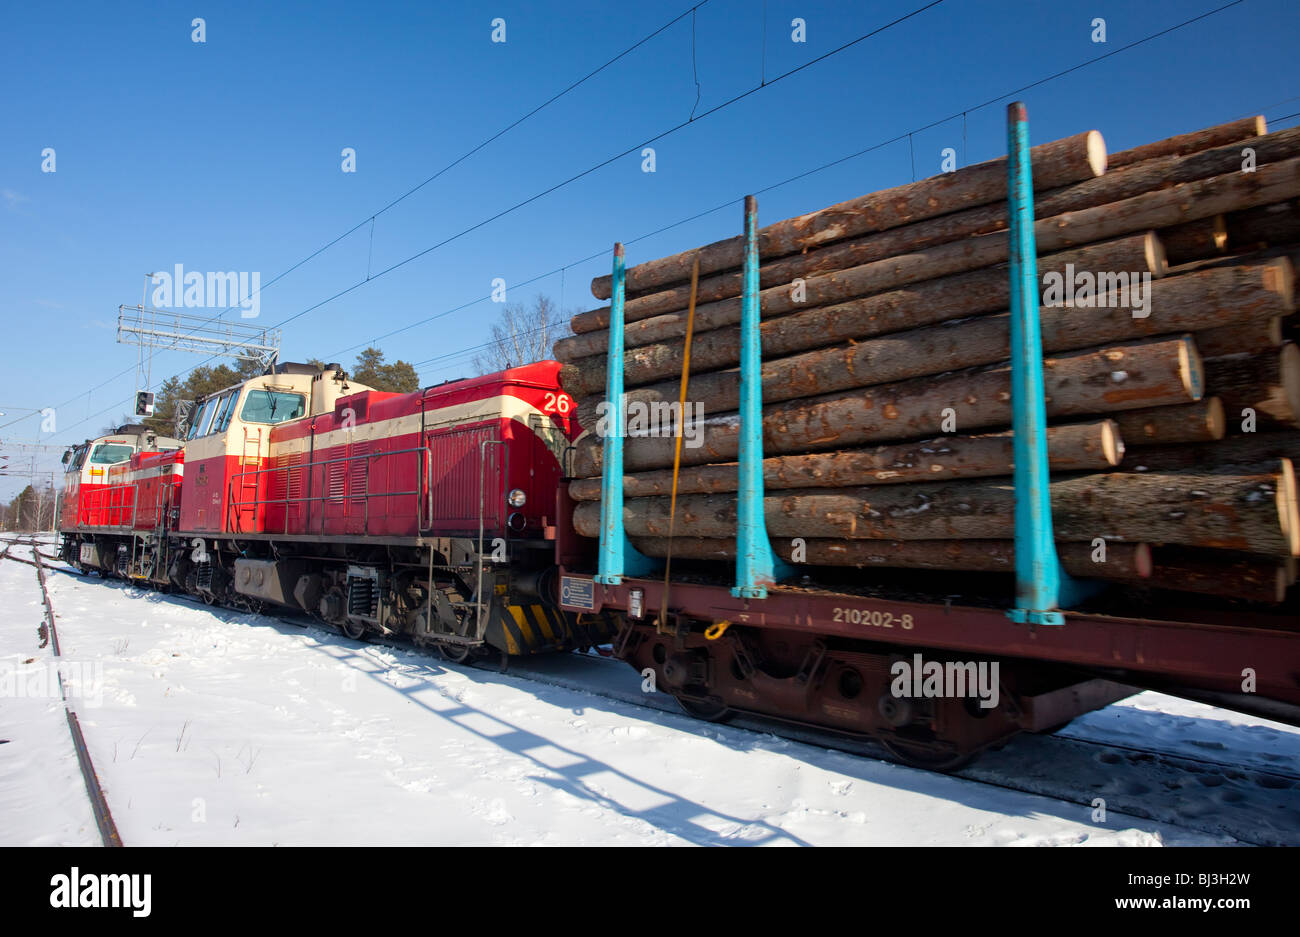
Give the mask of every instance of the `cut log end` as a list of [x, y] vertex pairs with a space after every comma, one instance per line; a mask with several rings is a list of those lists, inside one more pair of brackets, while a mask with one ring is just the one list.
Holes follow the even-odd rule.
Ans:
[[1118, 466], [1124, 457], [1125, 447], [1119, 429], [1118, 424], [1111, 420], [1105, 420], [1102, 425], [1100, 432], [1103, 455], [1108, 464], [1112, 466]]
[[1132, 545], [1133, 549], [1133, 563], [1140, 578], [1149, 578], [1153, 570], [1152, 552], [1148, 543], [1137, 543]]
[[1098, 131], [1092, 130], [1087, 132], [1086, 141], [1086, 151], [1088, 165], [1094, 177], [1103, 176], [1107, 167], [1107, 153], [1103, 135]]
[[1212, 239], [1216, 250], [1223, 252], [1226, 248], [1228, 241], [1228, 236], [1226, 218], [1222, 213], [1213, 217], [1213, 224]]
[[1191, 336], [1186, 336], [1180, 344], [1178, 352], [1178, 366], [1183, 388], [1189, 399], [1195, 401], [1201, 399], [1205, 391], [1203, 361], [1194, 341]]
[[1206, 401], [1205, 414], [1206, 430], [1210, 440], [1216, 441], [1224, 438], [1226, 431], [1226, 425], [1225, 414], [1221, 399], [1216, 396], [1210, 398]]
[[1300, 500], [1297, 496], [1296, 478], [1293, 462], [1289, 459], [1281, 459], [1277, 482], [1277, 504], [1282, 534], [1286, 540], [1292, 557], [1300, 556]]
[[1279, 369], [1282, 388], [1286, 401], [1291, 413], [1298, 418], [1293, 419], [1292, 425], [1300, 426], [1300, 347], [1293, 343], [1288, 343], [1282, 347], [1280, 354]]
[[1166, 251], [1162, 241], [1155, 231], [1149, 231], [1146, 235], [1145, 253], [1148, 269], [1154, 278], [1159, 278], [1165, 275], [1169, 267]]
[[1295, 277], [1295, 268], [1290, 259], [1286, 257], [1277, 257], [1267, 262], [1268, 269], [1265, 273], [1265, 286], [1275, 291], [1283, 301], [1284, 309], [1295, 310], [1295, 295], [1294, 291]]

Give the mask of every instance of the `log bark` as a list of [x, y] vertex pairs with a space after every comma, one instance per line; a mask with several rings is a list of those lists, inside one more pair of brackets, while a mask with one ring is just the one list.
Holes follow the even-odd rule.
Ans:
[[[839, 269], [792, 285], [788, 282], [759, 292], [761, 315], [765, 320], [872, 295], [893, 295], [899, 287], [916, 284], [924, 302], [933, 302], [940, 295], [949, 295], [949, 303], [933, 314], [946, 318], [1005, 308], [1009, 294], [1007, 270], [996, 262], [985, 269], [970, 258], [994, 257], [1001, 248], [982, 237], [854, 267]], [[1161, 277], [1168, 268], [1163, 249], [1153, 231], [1133, 235], [1039, 258], [1039, 275], [1077, 271], [1131, 271]], [[688, 312], [680, 311], [627, 324], [624, 331], [624, 347], [628, 349], [684, 336]], [[592, 357], [603, 359], [608, 347], [608, 331], [569, 336], [554, 343], [557, 359], [581, 365]], [[697, 306], [693, 323], [696, 335], [736, 325], [741, 319], [742, 300], [738, 297]]]
[[[1088, 543], [1059, 542], [1055, 545], [1061, 564], [1070, 575], [1081, 578], [1107, 580], [1165, 590], [1198, 593], [1272, 604], [1282, 602], [1293, 579], [1287, 559], [1231, 552], [1169, 547], [1152, 548], [1146, 543], [1107, 543], [1104, 560], [1097, 560], [1098, 550]], [[772, 550], [789, 563], [794, 556], [804, 557], [799, 565], [831, 567], [928, 569], [973, 572], [1014, 572], [1014, 540], [866, 541], [808, 539], [800, 542], [779, 538], [772, 541]], [[644, 555], [655, 557], [671, 556], [679, 560], [735, 562], [735, 540], [686, 537], [635, 537], [632, 544]]]
[[[761, 228], [758, 233], [759, 256], [781, 256], [862, 233], [890, 228], [1007, 198], [1007, 159], [1003, 157], [915, 182], [876, 192]], [[1035, 189], [1046, 190], [1103, 174], [1106, 166], [1105, 142], [1097, 131], [1090, 131], [1032, 147], [1031, 158]], [[701, 276], [741, 265], [742, 238], [734, 237], [693, 250], [630, 267], [626, 272], [625, 286], [630, 296], [666, 284], [688, 280], [696, 253], [699, 257]], [[592, 295], [605, 300], [610, 297], [610, 276], [601, 276], [592, 280]]]
[[1300, 202], [1292, 201], [1259, 207], [1229, 214], [1226, 218], [1226, 230], [1229, 249], [1234, 252], [1242, 252], [1300, 241]]
[[1199, 331], [1195, 335], [1198, 348], [1205, 359], [1215, 358], [1238, 354], [1257, 354], [1281, 347], [1284, 339], [1283, 316], [1265, 317]]
[[[990, 572], [1014, 572], [1014, 540], [861, 541], [805, 539], [801, 544], [788, 539], [779, 538], [771, 541], [772, 549], [786, 562], [795, 562], [792, 557], [803, 556], [797, 565], [867, 568], [879, 567]], [[1056, 545], [1061, 563], [1071, 575], [1132, 581], [1146, 579], [1151, 573], [1151, 548], [1146, 543], [1118, 543], [1106, 545], [1105, 561], [1093, 562], [1097, 551], [1091, 544], [1061, 542]], [[666, 557], [671, 549], [673, 559], [719, 561], [735, 561], [735, 540], [686, 537], [637, 537], [632, 544], [646, 556]]]
[[[1011, 425], [1010, 368], [1002, 366], [917, 379], [766, 406], [763, 411], [763, 452], [773, 455], [833, 450], [886, 441], [924, 438], [955, 429], [965, 432]], [[1048, 418], [1092, 415], [1151, 406], [1191, 402], [1200, 398], [1201, 362], [1189, 335], [1046, 357], [1043, 365]], [[737, 460], [740, 422], [734, 413], [711, 417], [691, 429], [681, 455], [684, 466]], [[667, 435], [626, 438], [623, 447], [626, 470], [633, 473], [672, 465], [675, 439]], [[573, 474], [576, 478], [600, 475], [602, 458], [598, 424], [590, 424], [597, 431], [582, 438], [576, 447]]]
[[1128, 451], [1124, 464], [1140, 471], [1189, 472], [1209, 466], [1255, 465], [1285, 458], [1300, 463], [1300, 432], [1288, 430], [1284, 431], [1249, 433], [1228, 437], [1218, 442], [1190, 445], [1169, 445]]
[[[1282, 460], [1275, 472], [1252, 475], [1094, 474], [1053, 481], [1050, 486], [1056, 538], [1090, 543], [1096, 539], [1163, 543], [1294, 556], [1300, 554], [1300, 528], [1294, 474], [1290, 461]], [[1014, 531], [1015, 488], [1011, 485], [977, 479], [918, 485], [838, 489], [796, 489], [765, 496], [764, 513], [769, 537], [873, 540], [1012, 539]], [[704, 538], [732, 538], [736, 530], [736, 498], [730, 495], [694, 494], [677, 498], [676, 531]], [[625, 501], [624, 524], [629, 536], [665, 536], [669, 525], [669, 498], [638, 498]], [[600, 503], [582, 502], [574, 510], [574, 527], [583, 537], [599, 536]]]
[[[807, 277], [1007, 229], [1005, 204], [997, 203], [846, 241], [786, 258], [767, 260], [760, 267], [760, 287], [790, 284], [796, 277]], [[1166, 157], [1050, 192], [1036, 198], [1035, 213], [1040, 220], [1066, 213], [1099, 207], [1172, 186], [1241, 171], [1241, 147], [1227, 146], [1186, 157]], [[625, 323], [686, 308], [690, 286], [676, 286], [626, 301]], [[1300, 155], [1300, 127], [1252, 140], [1260, 166]], [[704, 303], [740, 295], [741, 281], [738, 268], [719, 276], [702, 278], [697, 302]], [[575, 334], [608, 329], [608, 306], [574, 316], [571, 324]], [[1049, 250], [1040, 244], [1040, 253]]]
[[1153, 549], [1151, 573], [1140, 584], [1154, 588], [1235, 598], [1251, 601], [1274, 604], [1284, 601], [1291, 578], [1287, 560], [1274, 557], [1168, 547]]
[[[947, 436], [918, 442], [880, 446], [869, 449], [770, 457], [762, 462], [765, 489], [774, 490], [797, 488], [837, 488], [936, 481], [946, 479], [1009, 476], [1013, 469], [1013, 439], [1010, 433], [978, 436]], [[1048, 427], [1047, 439], [1050, 469], [1062, 472], [1105, 470], [1120, 464], [1125, 446], [1113, 420]], [[729, 492], [738, 489], [738, 466], [735, 462], [682, 468], [676, 488], [679, 494]], [[622, 476], [625, 497], [649, 497], [672, 495], [673, 473], [670, 468]], [[577, 478], [569, 483], [569, 495], [576, 501], [595, 501], [601, 498], [601, 478]]]
[[[820, 308], [760, 323], [764, 401], [772, 402], [997, 362], [1009, 358], [1009, 317], [1003, 314], [872, 336], [877, 328], [888, 328], [898, 317], [898, 307], [868, 301]], [[1292, 309], [1294, 276], [1289, 260], [1280, 258], [1261, 265], [1217, 268], [1152, 282], [1143, 295], [1113, 296], [1106, 301], [1128, 304], [1097, 308], [1045, 307], [1040, 310], [1043, 348], [1052, 352], [1086, 348], [1102, 342], [1125, 341], [1283, 315]], [[740, 329], [729, 327], [697, 337], [692, 344], [691, 399], [706, 401], [713, 411], [737, 408], [739, 396], [739, 371], [715, 371], [737, 365], [740, 359]], [[678, 399], [684, 343], [650, 345], [626, 352], [624, 374], [629, 401], [668, 401]], [[592, 357], [561, 368], [561, 382], [570, 394], [582, 400], [579, 421], [590, 420], [594, 403], [583, 398], [599, 398], [606, 378], [604, 357]], [[915, 318], [944, 312], [938, 305], [916, 307], [911, 299], [905, 305]], [[956, 305], [969, 305], [977, 292], [951, 297]], [[847, 339], [855, 341], [847, 346], [821, 347]], [[1002, 291], [1008, 287], [1005, 274], [998, 277]]]
[[1176, 265], [1223, 255], [1228, 242], [1226, 216], [1220, 215], [1162, 229], [1157, 233], [1165, 249], [1169, 265]]
[[1110, 154], [1108, 160], [1108, 170], [1116, 170], [1144, 161], [1162, 157], [1181, 156], [1246, 140], [1266, 134], [1266, 122], [1263, 116], [1254, 116], [1179, 135]]
[[[1209, 397], [1190, 404], [1134, 410], [1115, 414], [1114, 419], [1127, 446], [1136, 447], [1167, 444], [1205, 442], [1222, 439], [1225, 433], [1224, 410], [1218, 397]], [[1133, 453], [1128, 456], [1129, 461], [1141, 460], [1141, 454]]]
[[1204, 364], [1207, 391], [1221, 397], [1230, 430], [1249, 416], [1247, 410], [1255, 411], [1255, 429], [1279, 429], [1300, 427], [1300, 347], [1287, 342], [1277, 351], [1251, 356], [1243, 355], [1217, 358]]

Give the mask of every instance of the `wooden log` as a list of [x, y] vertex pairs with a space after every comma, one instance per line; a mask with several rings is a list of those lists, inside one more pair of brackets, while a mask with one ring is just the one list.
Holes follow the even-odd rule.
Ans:
[[[879, 567], [992, 572], [1014, 572], [1014, 540], [938, 540], [934, 541], [800, 540], [779, 538], [771, 541], [773, 550], [784, 560], [798, 565], [867, 568]], [[1144, 543], [1107, 543], [1104, 559], [1093, 560], [1101, 554], [1091, 544], [1060, 542], [1057, 546], [1058, 555], [1067, 572], [1079, 577], [1131, 580], [1143, 580], [1151, 574], [1151, 547]], [[671, 555], [676, 560], [735, 561], [735, 540], [682, 537], [637, 537], [632, 544], [645, 555], [655, 557]]]
[[1169, 264], [1176, 265], [1223, 255], [1228, 242], [1226, 216], [1221, 214], [1215, 216], [1162, 229], [1157, 233], [1165, 249]]
[[1189, 472], [1213, 466], [1255, 465], [1285, 458], [1300, 463], [1300, 432], [1293, 430], [1270, 432], [1245, 433], [1235, 436], [1229, 436], [1218, 442], [1189, 445], [1171, 445], [1143, 448], [1139, 451], [1128, 450], [1124, 464], [1140, 471]]
[[[938, 315], [948, 318], [1005, 308], [1009, 292], [1006, 270], [997, 265], [959, 280], [953, 274], [970, 273], [972, 259], [999, 249], [984, 237], [959, 244], [947, 244], [928, 250], [827, 273], [791, 286], [789, 282], [760, 292], [761, 315], [765, 320], [876, 294], [892, 295], [900, 286], [915, 285], [930, 304], [941, 294], [951, 297]], [[1140, 233], [1039, 258], [1040, 276], [1068, 271], [1128, 271], [1163, 276], [1167, 266], [1163, 249], [1153, 231]], [[687, 313], [679, 312], [629, 323], [624, 330], [624, 348], [643, 346], [684, 336]], [[739, 324], [742, 302], [738, 297], [697, 306], [693, 326], [696, 335]], [[605, 357], [609, 332], [593, 332], [557, 340], [554, 350], [559, 360], [580, 363], [589, 357]]]
[[1259, 318], [1196, 332], [1195, 341], [1204, 358], [1208, 359], [1237, 354], [1257, 354], [1281, 347], [1284, 339], [1283, 316]]
[[1284, 601], [1291, 577], [1287, 558], [1162, 546], [1152, 551], [1150, 575], [1140, 584], [1154, 588], [1236, 598], [1252, 601], [1274, 604]]
[[1279, 350], [1251, 356], [1246, 355], [1223, 357], [1205, 362], [1205, 377], [1207, 390], [1222, 399], [1230, 433], [1240, 420], [1249, 420], [1249, 410], [1254, 412], [1256, 429], [1275, 429], [1300, 427], [1300, 348], [1293, 343], [1286, 343]]
[[[763, 407], [764, 452], [771, 455], [834, 450], [893, 440], [924, 438], [955, 429], [967, 433], [1011, 424], [1010, 368], [1002, 366], [915, 379]], [[1189, 335], [1114, 346], [1044, 358], [1047, 416], [1053, 418], [1096, 415], [1149, 406], [1191, 402], [1201, 397], [1201, 362]], [[734, 413], [711, 416], [689, 430], [681, 465], [696, 465], [737, 460], [740, 422]], [[671, 466], [675, 447], [673, 436], [635, 436], [623, 440], [625, 470], [632, 473]], [[601, 443], [598, 424], [589, 424], [597, 431], [582, 438], [576, 446], [573, 475], [584, 478], [601, 474]]]
[[[947, 436], [917, 442], [878, 446], [870, 449], [769, 457], [763, 460], [764, 486], [770, 490], [797, 488], [836, 488], [1011, 475], [1013, 463], [1013, 439], [1010, 433], [973, 436]], [[1113, 420], [1048, 427], [1047, 439], [1050, 469], [1063, 472], [1101, 470], [1117, 466], [1124, 455], [1124, 444]], [[680, 471], [677, 486], [678, 494], [736, 491], [738, 487], [738, 465], [734, 463], [688, 466]], [[672, 495], [673, 473], [669, 468], [622, 476], [625, 497], [645, 497]], [[577, 478], [569, 483], [569, 494], [576, 502], [601, 499], [601, 478]]]
[[[764, 400], [771, 402], [990, 363], [1009, 358], [1009, 318], [1004, 314], [870, 336], [901, 318], [898, 304], [864, 301], [817, 309], [760, 323]], [[1216, 268], [1152, 282], [1141, 296], [1108, 294], [1103, 308], [1045, 307], [1040, 310], [1043, 348], [1048, 351], [1064, 351], [1150, 336], [1197, 330], [1286, 314], [1293, 307], [1294, 273], [1289, 261], [1281, 257], [1260, 265]], [[716, 371], [736, 365], [740, 359], [740, 329], [728, 327], [693, 339], [691, 395], [715, 410], [736, 409], [739, 397], [739, 371]], [[664, 343], [628, 350], [623, 371], [629, 400], [664, 401], [677, 399], [685, 345]], [[561, 382], [573, 397], [588, 398], [598, 395], [605, 385], [605, 358], [594, 356], [562, 367]], [[939, 306], [914, 306], [915, 295], [902, 305], [916, 318], [943, 313]], [[585, 399], [578, 420], [589, 420], [594, 403]], [[953, 302], [968, 306], [979, 292], [973, 290]], [[1005, 290], [1009, 283], [1002, 272], [998, 289]], [[823, 347], [849, 338], [852, 344]]]
[[[1218, 397], [1209, 397], [1193, 403], [1166, 407], [1148, 408], [1117, 413], [1113, 417], [1127, 446], [1138, 446], [1215, 441], [1223, 438], [1225, 431], [1224, 414], [1221, 402]], [[1142, 459], [1139, 454], [1131, 454], [1130, 461]]]
[[1179, 135], [1110, 154], [1108, 161], [1108, 170], [1116, 170], [1141, 162], [1162, 157], [1177, 157], [1250, 139], [1266, 134], [1266, 122], [1263, 116], [1254, 116]]
[[[1152, 548], [1146, 543], [1108, 543], [1102, 560], [1098, 550], [1088, 543], [1058, 542], [1055, 548], [1067, 573], [1082, 578], [1108, 580], [1173, 591], [1192, 592], [1273, 604], [1284, 601], [1287, 587], [1293, 583], [1294, 560], [1233, 552], [1170, 547]], [[772, 548], [784, 561], [807, 566], [867, 568], [895, 568], [1014, 573], [1014, 541], [1000, 540], [875, 541], [865, 540], [794, 540], [779, 538], [772, 541]], [[644, 555], [661, 558], [670, 554], [677, 560], [734, 562], [735, 540], [686, 537], [636, 537], [632, 544]]]
[[[1005, 204], [997, 203], [937, 217], [911, 225], [848, 240], [785, 258], [767, 259], [760, 268], [760, 287], [790, 285], [797, 276], [805, 278], [1007, 229]], [[1035, 211], [1038, 219], [1099, 207], [1179, 184], [1241, 171], [1241, 147], [1227, 146], [1184, 158], [1166, 157], [1036, 196]], [[682, 284], [628, 300], [625, 306], [625, 323], [686, 309], [690, 286]], [[1292, 128], [1251, 141], [1260, 165], [1300, 156], [1300, 128]], [[739, 268], [701, 280], [697, 302], [705, 303], [740, 295], [741, 280]], [[574, 316], [571, 324], [575, 334], [608, 329], [608, 306]], [[1051, 252], [1040, 244], [1039, 252]]]
[[[1035, 232], [1040, 253], [1051, 254], [1153, 228], [1167, 227], [1237, 209], [1272, 203], [1300, 194], [1300, 159], [1294, 158], [1263, 166], [1253, 173], [1232, 172], [1155, 191], [1091, 209], [1065, 213], [1036, 221]], [[783, 314], [799, 306], [832, 303], [842, 298], [889, 290], [891, 283], [921, 282], [938, 275], [993, 266], [1007, 260], [1007, 232], [997, 232], [806, 280], [801, 291], [789, 285], [763, 292], [762, 313], [766, 316]], [[667, 335], [684, 335], [685, 315], [657, 316], [652, 331], [625, 330], [625, 345], [665, 337], [665, 323], [672, 323]], [[739, 303], [720, 303], [697, 316], [696, 328], [701, 331], [739, 322]], [[568, 357], [576, 347], [556, 342], [557, 353]], [[591, 340], [604, 344], [609, 338], [603, 334]]]
[[[1006, 199], [1007, 159], [1003, 157], [911, 183], [872, 193], [807, 214], [768, 225], [758, 231], [758, 248], [761, 257], [786, 255], [865, 232], [883, 230], [970, 207]], [[1105, 142], [1097, 131], [1089, 131], [1032, 147], [1031, 158], [1035, 189], [1046, 190], [1103, 174], [1106, 166]], [[742, 265], [742, 238], [734, 237], [703, 247], [627, 268], [624, 287], [632, 295], [689, 278], [694, 259], [698, 253], [701, 276]], [[610, 276], [601, 276], [592, 280], [592, 295], [604, 300], [610, 297]]]
[[[1300, 526], [1294, 472], [1288, 459], [1280, 461], [1275, 472], [1254, 475], [1090, 474], [1050, 482], [1055, 535], [1060, 540], [1092, 543], [1095, 539], [1163, 543], [1300, 556]], [[1015, 488], [1011, 484], [984, 480], [963, 480], [927, 484], [840, 489], [797, 489], [766, 495], [763, 512], [770, 537], [899, 540], [1012, 539], [1014, 531]], [[706, 538], [734, 538], [736, 527], [736, 498], [729, 494], [692, 494], [677, 497], [676, 528]], [[638, 498], [625, 501], [624, 524], [629, 536], [664, 536], [668, 533], [670, 498]], [[600, 526], [600, 503], [583, 501], [574, 508], [573, 525], [581, 536], [597, 537]]]
[[1291, 201], [1230, 213], [1226, 218], [1226, 230], [1229, 249], [1234, 252], [1242, 252], [1300, 241], [1300, 202]]

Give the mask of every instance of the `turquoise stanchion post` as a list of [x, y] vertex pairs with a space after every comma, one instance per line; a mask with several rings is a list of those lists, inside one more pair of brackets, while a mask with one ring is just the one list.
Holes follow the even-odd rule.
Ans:
[[623, 504], [623, 450], [625, 430], [624, 377], [624, 334], [625, 264], [623, 243], [616, 243], [614, 249], [605, 401], [601, 498], [601, 520], [597, 576], [594, 581], [609, 585], [619, 585], [624, 575], [639, 576], [654, 571], [656, 563], [636, 550], [629, 541], [624, 527]]
[[1065, 624], [1060, 608], [1089, 590], [1071, 580], [1061, 567], [1055, 546], [1049, 484], [1050, 480], [1046, 439], [1045, 396], [1042, 357], [1031, 160], [1026, 109], [1022, 101], [1008, 107], [1008, 210], [1010, 233], [1011, 354], [1014, 454], [1016, 606], [1007, 614], [1016, 622], [1049, 625]]
[[756, 197], [746, 196], [744, 207], [744, 256], [741, 336], [741, 380], [740, 401], [739, 482], [737, 510], [736, 586], [731, 590], [733, 597], [766, 598], [767, 586], [791, 573], [790, 567], [775, 557], [767, 534], [764, 512], [762, 395], [759, 284], [759, 270]]

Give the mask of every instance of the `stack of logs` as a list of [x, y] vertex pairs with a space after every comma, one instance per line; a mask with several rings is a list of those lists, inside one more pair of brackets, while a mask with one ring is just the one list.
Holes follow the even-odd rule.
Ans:
[[[1052, 504], [1061, 564], [1071, 575], [1278, 603], [1295, 580], [1300, 531], [1293, 460], [1300, 457], [1300, 337], [1293, 322], [1295, 265], [1300, 263], [1300, 128], [1266, 134], [1263, 119], [1253, 117], [1108, 155], [1096, 130], [1041, 145], [1032, 150]], [[1008, 571], [1014, 564], [1006, 163], [1002, 158], [859, 198], [759, 229], [765, 517], [776, 556], [812, 565]], [[742, 243], [738, 237], [627, 269], [624, 383], [631, 421], [624, 445], [625, 526], [634, 546], [647, 555], [720, 560], [735, 557]], [[570, 464], [575, 529], [598, 537], [602, 448], [596, 429], [605, 391], [609, 306], [574, 316], [571, 335], [555, 344], [562, 380], [586, 429]], [[687, 398], [707, 411], [700, 424], [686, 427], [672, 541], [668, 540], [675, 430], [638, 436], [635, 413], [661, 414], [678, 400], [684, 357], [692, 265], [699, 261]], [[610, 297], [609, 276], [591, 284], [598, 300]]]

